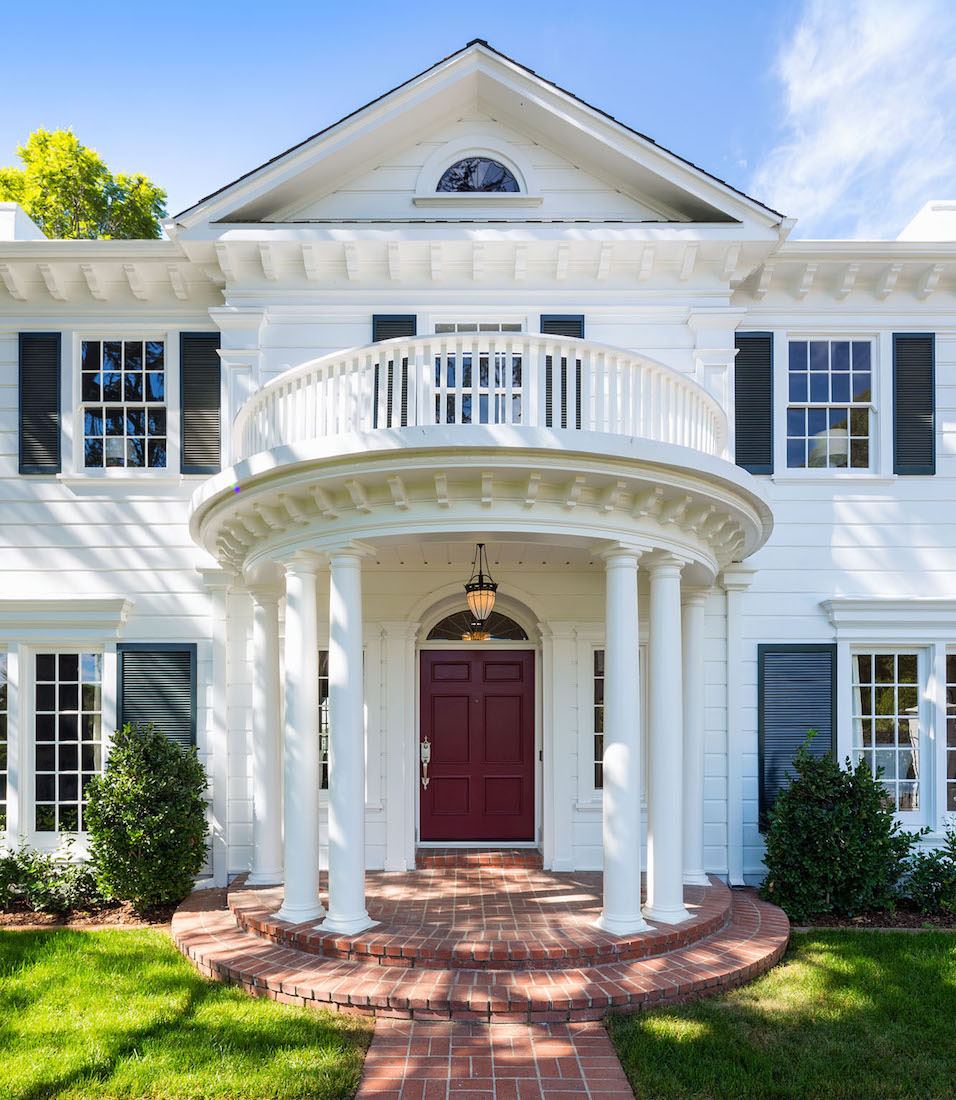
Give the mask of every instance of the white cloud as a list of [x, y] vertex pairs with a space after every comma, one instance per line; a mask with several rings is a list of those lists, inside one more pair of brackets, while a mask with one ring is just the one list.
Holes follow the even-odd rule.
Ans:
[[892, 238], [929, 198], [956, 198], [956, 5], [950, 0], [808, 0], [790, 39], [780, 48], [774, 68], [784, 88], [783, 138], [755, 169], [750, 192], [789, 216], [798, 217], [797, 236]]

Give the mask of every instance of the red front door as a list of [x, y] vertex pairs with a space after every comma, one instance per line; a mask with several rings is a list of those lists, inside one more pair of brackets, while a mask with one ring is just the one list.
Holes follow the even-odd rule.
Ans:
[[528, 841], [534, 839], [534, 655], [531, 651], [424, 651], [421, 656], [421, 741], [431, 744], [427, 787], [421, 787], [421, 839], [429, 841]]

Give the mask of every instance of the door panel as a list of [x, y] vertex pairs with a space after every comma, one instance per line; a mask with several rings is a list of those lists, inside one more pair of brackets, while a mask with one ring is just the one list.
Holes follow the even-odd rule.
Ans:
[[424, 651], [421, 656], [421, 739], [430, 741], [431, 760], [428, 767], [429, 787], [421, 789], [421, 839], [435, 841], [534, 840], [534, 652], [454, 651]]

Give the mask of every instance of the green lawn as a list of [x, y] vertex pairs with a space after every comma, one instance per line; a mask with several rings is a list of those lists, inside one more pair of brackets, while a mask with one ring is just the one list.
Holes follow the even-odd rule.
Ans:
[[0, 1100], [40, 1100], [47, 1098], [240, 1098], [244, 1100], [349, 1097], [356, 1089], [371, 1029], [365, 1020], [287, 1007], [203, 979], [176, 950], [167, 935], [158, 931], [88, 931], [0, 932]]
[[611, 1035], [639, 1100], [714, 1100], [748, 1098], [775, 1100], [877, 1100], [908, 1097], [930, 1100], [956, 1097], [956, 935], [944, 933], [827, 932], [795, 935], [784, 962], [761, 979], [738, 991], [682, 1007], [611, 1019]]

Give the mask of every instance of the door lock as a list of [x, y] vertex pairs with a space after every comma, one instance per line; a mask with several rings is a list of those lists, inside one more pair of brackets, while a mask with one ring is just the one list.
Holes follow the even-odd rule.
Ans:
[[421, 778], [422, 786], [423, 790], [427, 790], [429, 784], [428, 767], [431, 756], [431, 744], [427, 737], [420, 742]]

